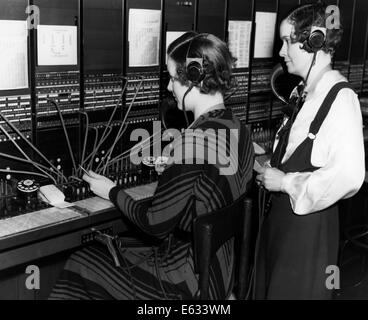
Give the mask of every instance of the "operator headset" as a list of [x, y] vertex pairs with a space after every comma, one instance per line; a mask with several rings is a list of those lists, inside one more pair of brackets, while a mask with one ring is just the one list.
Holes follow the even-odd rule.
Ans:
[[203, 66], [204, 59], [201, 51], [201, 57], [191, 58], [190, 57], [190, 52], [192, 44], [194, 40], [200, 37], [204, 37], [207, 38], [207, 34], [201, 34], [194, 36], [190, 41], [186, 55], [186, 70], [185, 68], [187, 78], [192, 84], [194, 86], [200, 86], [200, 83], [204, 80], [205, 76], [205, 70]]
[[315, 53], [322, 49], [325, 44], [326, 40], [326, 29], [323, 27], [312, 26], [311, 29], [309, 36], [305, 39], [301, 48], [308, 52], [309, 53]]
[[[196, 86], [201, 87], [201, 83], [204, 79], [206, 75], [206, 70], [204, 66], [203, 67], [204, 59], [203, 55], [199, 58], [190, 58], [189, 56], [192, 43], [193, 40], [198, 37], [203, 37], [207, 38], [207, 34], [200, 34], [195, 36], [191, 39], [189, 46], [188, 47], [188, 48], [186, 56], [186, 67], [185, 71], [187, 76], [187, 79], [191, 82], [193, 86]], [[224, 100], [228, 99], [236, 92], [238, 88], [238, 84], [237, 83], [235, 87], [225, 98], [224, 96]]]
[[200, 87], [201, 83], [204, 79], [206, 75], [205, 69], [203, 65], [204, 61], [203, 55], [201, 52], [201, 57], [197, 57], [193, 58], [190, 57], [190, 52], [193, 41], [199, 37], [203, 37], [207, 38], [207, 34], [198, 34], [191, 39], [186, 53], [185, 64], [185, 71], [187, 79], [190, 81], [190, 85], [188, 89], [185, 93], [182, 100], [182, 105], [184, 114], [186, 121], [188, 127], [189, 123], [187, 116], [185, 108], [185, 97], [195, 86]]

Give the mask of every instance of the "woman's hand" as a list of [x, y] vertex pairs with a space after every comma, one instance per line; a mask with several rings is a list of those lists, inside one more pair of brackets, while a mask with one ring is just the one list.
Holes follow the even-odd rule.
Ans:
[[83, 175], [82, 179], [88, 183], [90, 184], [90, 188], [93, 193], [105, 199], [109, 200], [109, 194], [110, 190], [117, 185], [112, 181], [104, 176], [97, 174], [94, 172], [90, 170], [89, 175], [85, 174]]
[[275, 168], [263, 168], [263, 170], [260, 170], [258, 175], [256, 177], [257, 182], [258, 182], [268, 190], [271, 191], [277, 192], [281, 191], [282, 181], [282, 180], [285, 175], [285, 173]]

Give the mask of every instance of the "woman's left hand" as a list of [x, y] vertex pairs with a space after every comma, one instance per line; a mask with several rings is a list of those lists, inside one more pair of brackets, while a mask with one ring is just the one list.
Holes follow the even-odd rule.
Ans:
[[285, 175], [285, 173], [278, 169], [274, 168], [264, 168], [263, 172], [259, 172], [259, 173], [256, 178], [257, 181], [268, 190], [270, 191], [277, 192], [281, 191], [282, 181], [282, 180]]

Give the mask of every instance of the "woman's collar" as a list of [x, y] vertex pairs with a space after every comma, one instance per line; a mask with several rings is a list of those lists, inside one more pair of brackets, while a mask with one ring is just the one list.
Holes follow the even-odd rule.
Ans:
[[339, 71], [331, 69], [322, 74], [319, 78], [314, 87], [314, 90], [312, 90], [312, 95], [317, 94], [324, 92], [330, 88], [337, 82], [345, 79], [346, 80], [344, 76], [341, 75]]
[[215, 105], [209, 107], [205, 109], [198, 115], [198, 119], [202, 117], [206, 117], [209, 113], [215, 110], [221, 110], [226, 109], [224, 103], [222, 102], [223, 103], [219, 103]]

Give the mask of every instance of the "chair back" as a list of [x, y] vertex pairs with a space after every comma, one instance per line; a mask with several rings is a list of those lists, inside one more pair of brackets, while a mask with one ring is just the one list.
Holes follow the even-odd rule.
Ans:
[[235, 262], [239, 265], [237, 278], [238, 282], [238, 290], [237, 299], [244, 299], [249, 286], [250, 254], [250, 240], [251, 218], [252, 200], [243, 195], [233, 203], [219, 210], [196, 217], [193, 223], [193, 234], [194, 264], [195, 272], [199, 274], [199, 298], [203, 300], [209, 299], [209, 269], [212, 259], [220, 247], [233, 237], [240, 243], [239, 250], [239, 254], [234, 254], [239, 260]]

